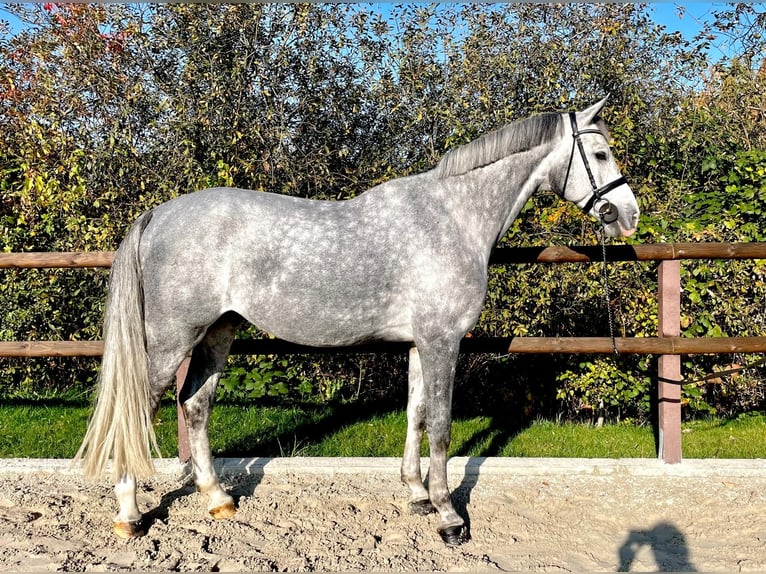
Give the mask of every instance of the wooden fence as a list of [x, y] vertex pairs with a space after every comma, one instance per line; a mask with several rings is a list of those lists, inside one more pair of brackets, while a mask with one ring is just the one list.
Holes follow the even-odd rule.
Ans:
[[[669, 244], [629, 245], [607, 246], [606, 261], [659, 261], [658, 282], [658, 307], [659, 331], [657, 337], [637, 338], [616, 338], [615, 345], [620, 354], [659, 354], [658, 368], [659, 458], [668, 463], [678, 463], [682, 460], [681, 437], [681, 355], [696, 354], [766, 353], [766, 337], [680, 338], [680, 261], [684, 259], [766, 259], [766, 243], [716, 244], [675, 243]], [[516, 337], [512, 338], [466, 338], [461, 345], [461, 353], [538, 353], [609, 354], [613, 352], [612, 341], [609, 337]], [[498, 248], [491, 258], [491, 264], [600, 262], [602, 258], [601, 246]], [[393, 343], [377, 343], [352, 347], [324, 348], [309, 347], [272, 339], [236, 340], [232, 349], [233, 354], [284, 354], [408, 352], [409, 344]], [[0, 253], [0, 268], [65, 268], [110, 267], [114, 252], [79, 253]], [[0, 343], [0, 357], [101, 356], [104, 347], [100, 341], [18, 341]], [[182, 415], [179, 408], [179, 458], [188, 459], [188, 441]], [[182, 385], [188, 369], [188, 359], [177, 372], [178, 386]]]

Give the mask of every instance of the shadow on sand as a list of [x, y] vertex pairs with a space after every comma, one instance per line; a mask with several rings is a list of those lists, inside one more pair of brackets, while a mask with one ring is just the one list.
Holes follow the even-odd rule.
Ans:
[[636, 559], [637, 554], [643, 547], [650, 547], [660, 572], [696, 572], [697, 570], [690, 561], [688, 548], [683, 534], [675, 525], [662, 521], [649, 530], [637, 530], [631, 531], [618, 552], [619, 565], [618, 572], [629, 572]]

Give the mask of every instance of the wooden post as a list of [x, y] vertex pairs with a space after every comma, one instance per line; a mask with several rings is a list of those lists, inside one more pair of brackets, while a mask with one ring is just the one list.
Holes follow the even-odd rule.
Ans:
[[[681, 362], [680, 355], [660, 355], [658, 365], [658, 397], [659, 457], [663, 462], [671, 464], [680, 463], [682, 459], [681, 438], [681, 385], [670, 381], [681, 381]], [[658, 275], [658, 305], [659, 337], [676, 337], [680, 335], [680, 260], [665, 260], [660, 263]]]
[[185, 382], [189, 367], [190, 361], [190, 357], [186, 357], [179, 367], [176, 373], [177, 418], [178, 434], [178, 458], [181, 463], [187, 463], [191, 458], [188, 434], [182, 407], [179, 398], [181, 390]]

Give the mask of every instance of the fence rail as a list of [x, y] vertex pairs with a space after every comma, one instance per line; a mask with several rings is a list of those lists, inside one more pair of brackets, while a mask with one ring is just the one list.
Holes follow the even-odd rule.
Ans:
[[[695, 259], [766, 259], [766, 243], [672, 243], [667, 244], [614, 245], [606, 247], [607, 261], [652, 261]], [[527, 247], [499, 248], [494, 251], [489, 264], [552, 263], [574, 263], [597, 262], [602, 260], [601, 246], [550, 246], [548, 247]], [[115, 251], [104, 252], [58, 252], [0, 253], [0, 268], [80, 268], [95, 267], [107, 268], [111, 266]]]
[[[619, 354], [647, 354], [670, 355], [754, 353], [766, 352], [766, 337], [689, 338], [674, 336], [670, 337], [643, 337], [615, 338], [615, 345]], [[612, 340], [608, 337], [488, 337], [462, 339], [460, 353], [565, 354], [613, 354]], [[233, 342], [231, 354], [240, 355], [292, 354], [391, 353], [406, 353], [410, 347], [409, 343], [384, 342], [340, 347], [316, 347], [297, 344], [278, 339], [244, 339]], [[99, 341], [17, 341], [13, 342], [0, 342], [0, 357], [30, 358], [53, 357], [100, 357], [103, 352], [103, 343]]]
[[[659, 261], [658, 280], [658, 307], [659, 330], [658, 337], [634, 338], [616, 338], [615, 347], [622, 354], [659, 354], [658, 378], [659, 428], [659, 457], [667, 463], [681, 462], [681, 415], [680, 386], [673, 383], [681, 380], [680, 355], [699, 354], [766, 353], [766, 337], [680, 338], [680, 261], [686, 259], [766, 259], [766, 243], [673, 243], [611, 246], [606, 247], [606, 261]], [[461, 345], [461, 353], [541, 353], [608, 354], [613, 352], [612, 340], [607, 337], [538, 337], [482, 338], [465, 338]], [[597, 262], [602, 260], [603, 254], [600, 246], [553, 246], [549, 247], [498, 248], [492, 255], [490, 264], [576, 263]], [[232, 354], [396, 353], [405, 353], [410, 346], [406, 343], [378, 343], [347, 347], [309, 347], [275, 339], [235, 340]], [[115, 252], [38, 253], [0, 253], [0, 269], [59, 268], [109, 268]], [[99, 341], [17, 341], [0, 343], [0, 357], [99, 357], [103, 351], [103, 343]], [[179, 457], [188, 456], [188, 446], [182, 414], [179, 408]], [[183, 384], [188, 368], [188, 358], [177, 373], [178, 385]]]

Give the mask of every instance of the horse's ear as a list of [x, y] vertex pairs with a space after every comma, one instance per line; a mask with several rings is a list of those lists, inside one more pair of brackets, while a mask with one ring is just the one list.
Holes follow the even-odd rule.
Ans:
[[602, 110], [607, 102], [608, 96], [598, 102], [594, 104], [588, 108], [580, 112], [578, 119], [582, 125], [587, 125], [594, 122], [596, 118]]

